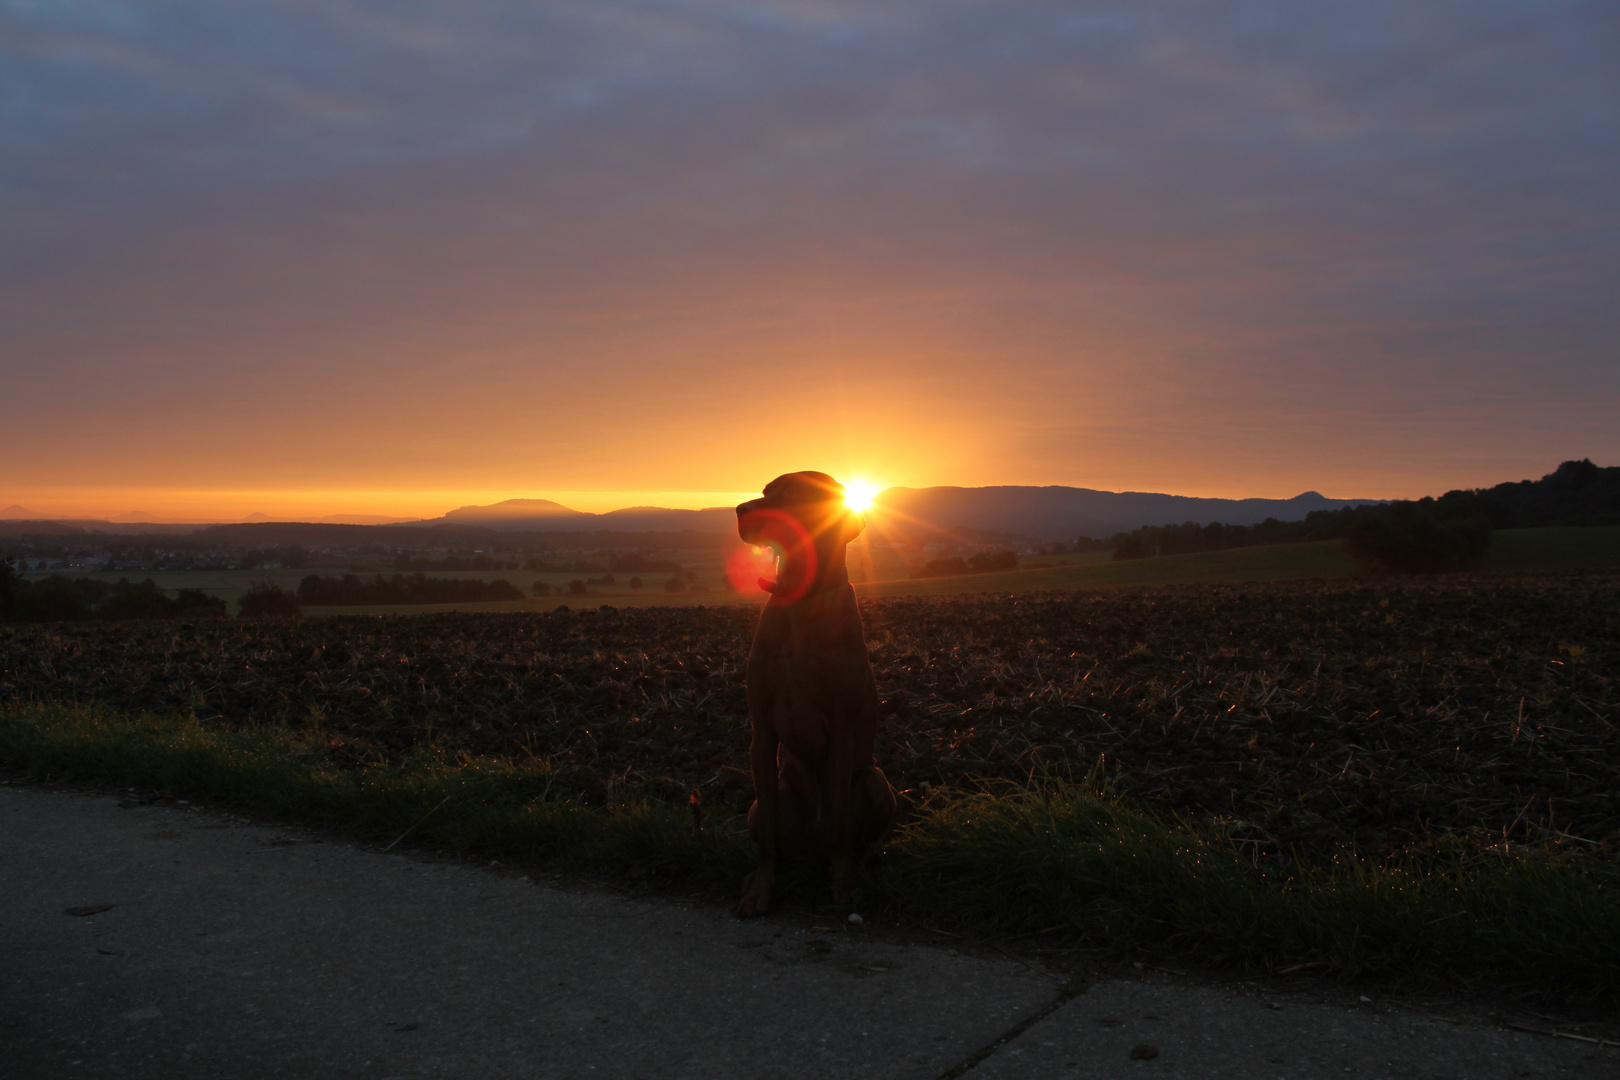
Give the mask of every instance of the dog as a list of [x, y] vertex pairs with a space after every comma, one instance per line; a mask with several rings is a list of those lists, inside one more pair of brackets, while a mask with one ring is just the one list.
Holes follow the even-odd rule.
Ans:
[[771, 595], [762, 613], [745, 670], [751, 733], [750, 761], [755, 797], [747, 818], [750, 834], [759, 849], [756, 868], [745, 880], [736, 915], [749, 918], [769, 912], [778, 858], [820, 853], [829, 858], [834, 903], [848, 901], [850, 867], [856, 854], [883, 835], [893, 822], [897, 804], [894, 791], [873, 758], [880, 704], [846, 563], [846, 545], [864, 531], [865, 521], [843, 503], [843, 486], [825, 473], [805, 471], [781, 475], [765, 487], [762, 497], [737, 506], [739, 534], [744, 542], [778, 550], [777, 580], [759, 582]]

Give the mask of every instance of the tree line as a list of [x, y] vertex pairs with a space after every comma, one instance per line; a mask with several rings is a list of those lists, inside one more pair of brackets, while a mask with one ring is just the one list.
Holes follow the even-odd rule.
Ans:
[[580, 559], [554, 562], [538, 556], [531, 556], [522, 561], [493, 558], [487, 555], [427, 557], [401, 553], [394, 558], [394, 569], [401, 572], [424, 571], [487, 571], [520, 570], [544, 573], [570, 573], [596, 575], [625, 573], [681, 572], [681, 563], [666, 559], [651, 559], [639, 553], [609, 553], [605, 562]]
[[149, 578], [135, 584], [124, 578], [112, 583], [85, 578], [71, 579], [57, 574], [36, 582], [20, 578], [12, 561], [0, 561], [0, 621], [45, 621], [95, 619], [161, 619], [223, 617], [228, 613], [225, 601], [196, 589], [182, 589], [171, 598]]
[[1284, 522], [1271, 518], [1252, 526], [1188, 523], [1144, 527], [1101, 541], [1081, 536], [1074, 547], [1081, 551], [1112, 547], [1115, 561], [1266, 545], [1342, 539], [1351, 557], [1368, 569], [1401, 572], [1423, 572], [1470, 569], [1479, 566], [1489, 550], [1493, 528], [1620, 524], [1620, 467], [1600, 467], [1586, 459], [1567, 461], [1539, 480], [1500, 484], [1490, 488], [1453, 490], [1441, 496], [1311, 512], [1302, 521]]
[[1180, 525], [1148, 526], [1114, 536], [1112, 560], [1119, 561], [1278, 544], [1342, 539], [1351, 558], [1368, 569], [1397, 572], [1425, 572], [1473, 569], [1481, 563], [1489, 550], [1492, 528], [1488, 519], [1479, 514], [1459, 514], [1430, 497], [1417, 501], [1403, 501], [1313, 512], [1303, 521], [1283, 522], [1271, 518], [1255, 526], [1205, 525], [1189, 522]]
[[376, 575], [367, 579], [351, 573], [336, 577], [311, 574], [300, 581], [296, 594], [299, 603], [307, 606], [428, 604], [515, 600], [524, 598], [524, 593], [505, 579], [487, 581], [480, 579], [430, 578], [420, 572], [412, 574]]

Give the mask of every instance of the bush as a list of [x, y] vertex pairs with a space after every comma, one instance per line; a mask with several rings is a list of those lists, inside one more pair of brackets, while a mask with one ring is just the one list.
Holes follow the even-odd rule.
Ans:
[[1376, 513], [1365, 513], [1352, 523], [1346, 534], [1345, 547], [1348, 554], [1363, 567], [1377, 571], [1399, 573], [1426, 573], [1475, 569], [1482, 563], [1491, 543], [1491, 525], [1484, 517], [1444, 518], [1423, 504], [1404, 501], [1389, 504]]
[[967, 562], [971, 571], [977, 573], [1012, 570], [1018, 569], [1019, 559], [1015, 552], [1008, 550], [997, 550], [989, 552], [979, 552], [969, 557]]
[[224, 617], [228, 616], [228, 607], [224, 599], [210, 595], [198, 589], [179, 589], [174, 600], [170, 602], [170, 613], [173, 617], [186, 618], [203, 618]]
[[150, 619], [211, 617], [226, 615], [225, 601], [195, 589], [182, 589], [176, 597], [170, 598], [150, 579], [133, 584], [124, 578], [113, 584], [86, 578], [71, 580], [57, 574], [38, 582], [28, 582], [16, 576], [9, 563], [0, 562], [0, 621], [49, 621], [91, 619]]
[[42, 581], [30, 582], [0, 571], [0, 618], [9, 621], [47, 621], [91, 618], [94, 614], [94, 605], [112, 590], [105, 582], [82, 579], [71, 581], [60, 575], [54, 575]]
[[132, 584], [126, 579], [121, 579], [96, 607], [96, 614], [101, 618], [124, 619], [163, 618], [170, 614], [170, 601], [157, 587], [154, 581], [147, 579], [138, 584]]
[[552, 586], [546, 582], [540, 581], [535, 581], [531, 587], [532, 594], [536, 597], [540, 597], [549, 596], [552, 592]]
[[268, 582], [256, 582], [238, 601], [238, 612], [241, 617], [296, 617], [303, 614], [296, 594]]

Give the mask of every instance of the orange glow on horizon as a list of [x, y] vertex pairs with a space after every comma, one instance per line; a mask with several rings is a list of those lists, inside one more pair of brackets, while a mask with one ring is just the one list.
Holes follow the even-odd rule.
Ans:
[[463, 506], [486, 506], [512, 499], [545, 499], [579, 512], [600, 513], [642, 505], [670, 509], [702, 509], [732, 505], [758, 496], [759, 492], [705, 491], [446, 489], [422, 490], [197, 490], [150, 488], [0, 489], [0, 519], [12, 516], [3, 512], [13, 505], [43, 518], [175, 522], [230, 522], [246, 520], [317, 521], [327, 517], [380, 518], [403, 521], [436, 518]]

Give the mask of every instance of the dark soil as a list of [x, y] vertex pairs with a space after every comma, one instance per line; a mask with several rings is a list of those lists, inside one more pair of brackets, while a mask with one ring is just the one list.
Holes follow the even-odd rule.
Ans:
[[[1136, 800], [1221, 829], [1256, 859], [1327, 858], [1351, 845], [1367, 855], [1529, 843], [1620, 853], [1620, 574], [1593, 573], [1218, 586], [863, 602], [867, 631], [887, 715], [880, 733], [879, 760], [898, 788], [1096, 774]], [[563, 769], [592, 801], [629, 788], [702, 789], [707, 806], [745, 808], [747, 730], [742, 669], [757, 612], [748, 607], [245, 621], [95, 623], [0, 627], [0, 702], [95, 701], [123, 711], [184, 712], [230, 725], [282, 722], [322, 735], [332, 763], [349, 766], [418, 750], [536, 756]]]

